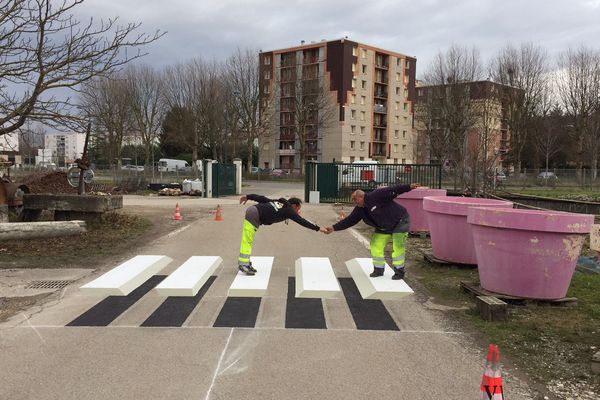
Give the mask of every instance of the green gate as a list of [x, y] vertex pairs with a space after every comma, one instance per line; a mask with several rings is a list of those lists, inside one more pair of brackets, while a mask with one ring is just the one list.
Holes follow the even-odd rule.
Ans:
[[212, 163], [212, 196], [217, 197], [231, 195], [236, 195], [236, 166], [233, 164], [228, 164]]
[[369, 191], [381, 186], [387, 186], [395, 184], [408, 184], [415, 183], [432, 188], [441, 188], [441, 177], [442, 169], [440, 164], [388, 164], [366, 163], [362, 164], [356, 163], [325, 163], [307, 162], [305, 180], [305, 201], [309, 202], [309, 191], [319, 191], [320, 201], [325, 203], [330, 202], [350, 202], [352, 192], [358, 189]]

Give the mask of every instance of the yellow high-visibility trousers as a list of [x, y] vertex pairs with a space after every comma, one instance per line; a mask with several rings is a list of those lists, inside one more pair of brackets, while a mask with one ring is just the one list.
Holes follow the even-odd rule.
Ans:
[[408, 234], [407, 232], [390, 234], [374, 232], [371, 239], [370, 245], [373, 262], [375, 268], [384, 268], [385, 264], [385, 260], [384, 253], [386, 244], [391, 240], [393, 241], [392, 264], [395, 269], [403, 268], [405, 263], [405, 247]]
[[239, 256], [238, 261], [238, 265], [242, 266], [246, 265], [250, 265], [250, 258], [257, 229], [254, 225], [247, 220], [244, 220], [242, 236]]

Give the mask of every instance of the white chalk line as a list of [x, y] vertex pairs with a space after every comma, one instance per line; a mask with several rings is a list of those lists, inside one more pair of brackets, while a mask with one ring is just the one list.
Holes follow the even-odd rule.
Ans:
[[225, 354], [229, 345], [234, 329], [232, 327], [226, 343], [222, 351], [220, 356], [209, 388], [204, 400], [208, 400], [212, 391], [214, 385], [219, 372], [222, 361]]

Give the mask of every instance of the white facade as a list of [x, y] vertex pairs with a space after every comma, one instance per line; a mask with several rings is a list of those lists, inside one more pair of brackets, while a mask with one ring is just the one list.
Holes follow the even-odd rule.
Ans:
[[15, 132], [11, 133], [0, 136], [0, 152], [19, 152], [19, 145], [18, 134]]
[[35, 158], [35, 162], [36, 166], [47, 166], [53, 163], [54, 162], [52, 149], [39, 149], [37, 150], [38, 154]]
[[58, 165], [66, 163], [71, 163], [82, 156], [85, 142], [85, 133], [77, 133], [72, 132], [68, 133], [61, 133], [45, 134], [44, 148], [48, 150], [51, 150], [53, 159]]

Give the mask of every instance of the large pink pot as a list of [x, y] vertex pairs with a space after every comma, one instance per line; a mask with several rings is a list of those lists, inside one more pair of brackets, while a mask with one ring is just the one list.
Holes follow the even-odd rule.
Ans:
[[477, 264], [476, 255], [471, 233], [471, 229], [467, 221], [468, 210], [472, 207], [495, 207], [512, 208], [513, 203], [506, 201], [480, 198], [458, 197], [426, 197], [423, 201], [423, 207], [427, 215], [434, 256], [439, 259], [451, 262], [466, 264]]
[[418, 188], [402, 194], [395, 199], [396, 202], [406, 208], [410, 216], [410, 232], [429, 232], [429, 227], [425, 212], [423, 209], [423, 198], [430, 196], [446, 196], [446, 189], [441, 189]]
[[538, 299], [555, 299], [565, 297], [586, 235], [590, 232], [594, 219], [593, 215], [567, 213], [559, 212], [516, 209], [473, 208], [469, 210], [468, 221], [471, 225], [478, 261], [481, 286], [490, 291], [515, 296]]

